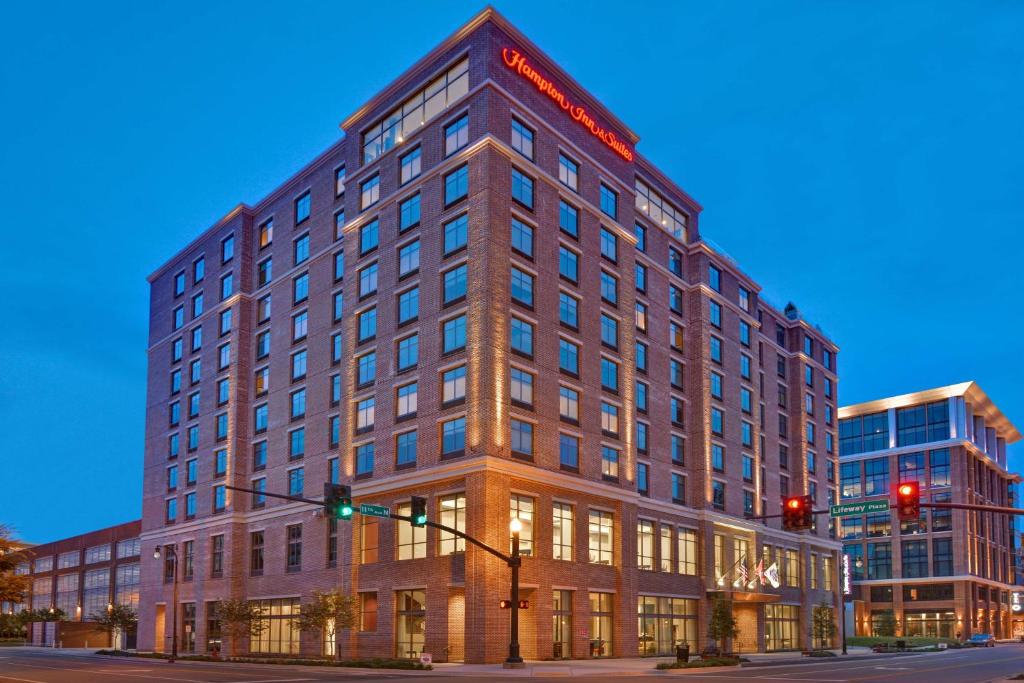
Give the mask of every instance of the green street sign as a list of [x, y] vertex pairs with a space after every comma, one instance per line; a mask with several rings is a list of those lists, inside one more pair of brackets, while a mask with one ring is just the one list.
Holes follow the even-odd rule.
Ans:
[[359, 510], [360, 514], [371, 516], [388, 518], [390, 515], [390, 510], [388, 507], [384, 506], [365, 504], [361, 504]]
[[885, 512], [889, 510], [891, 503], [887, 500], [874, 501], [859, 503], [850, 503], [834, 505], [830, 507], [830, 516], [834, 518], [876, 512]]

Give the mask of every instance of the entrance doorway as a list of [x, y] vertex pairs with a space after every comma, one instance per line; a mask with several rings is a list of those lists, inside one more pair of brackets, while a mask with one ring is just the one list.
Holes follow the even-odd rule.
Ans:
[[166, 609], [165, 605], [159, 604], [156, 607], [156, 613], [154, 623], [154, 651], [160, 653], [165, 652], [165, 617]]

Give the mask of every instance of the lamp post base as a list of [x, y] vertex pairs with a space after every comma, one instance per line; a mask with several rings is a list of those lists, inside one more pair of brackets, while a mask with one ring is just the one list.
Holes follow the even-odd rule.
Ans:
[[526, 667], [525, 663], [521, 658], [517, 661], [505, 660], [502, 665], [504, 669], [521, 669]]

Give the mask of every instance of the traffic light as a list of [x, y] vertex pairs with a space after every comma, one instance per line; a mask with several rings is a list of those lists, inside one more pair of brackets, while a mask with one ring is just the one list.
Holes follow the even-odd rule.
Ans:
[[333, 517], [341, 519], [351, 519], [353, 512], [353, 508], [351, 496], [351, 489], [349, 486], [329, 483], [324, 483], [324, 505], [327, 515]]
[[499, 601], [499, 609], [510, 609], [512, 605], [511, 600], [503, 599]]
[[783, 510], [782, 517], [783, 529], [789, 531], [798, 531], [811, 528], [813, 524], [813, 500], [811, 496], [791, 496], [783, 500]]
[[897, 516], [900, 521], [918, 520], [920, 515], [920, 490], [918, 481], [909, 481], [898, 484], [896, 488], [896, 504]]
[[521, 609], [528, 609], [529, 607], [529, 602], [530, 601], [522, 599], [518, 601], [518, 608]]
[[411, 525], [415, 527], [425, 527], [427, 520], [427, 500], [422, 497], [413, 496], [411, 500]]

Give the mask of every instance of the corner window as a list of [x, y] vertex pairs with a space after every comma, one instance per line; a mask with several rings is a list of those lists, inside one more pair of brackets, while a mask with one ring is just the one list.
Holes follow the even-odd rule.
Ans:
[[513, 118], [511, 130], [511, 144], [514, 149], [528, 159], [533, 160], [533, 146], [534, 134], [532, 130], [524, 124], [518, 120]]

